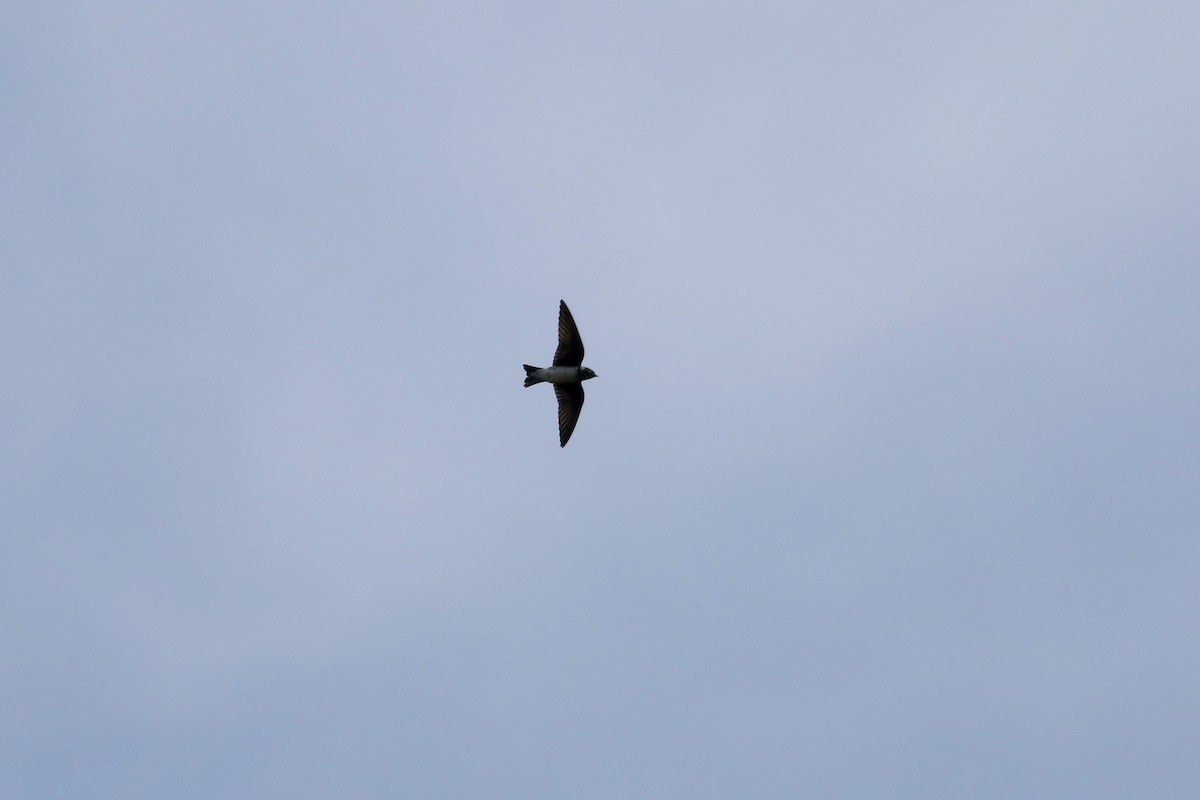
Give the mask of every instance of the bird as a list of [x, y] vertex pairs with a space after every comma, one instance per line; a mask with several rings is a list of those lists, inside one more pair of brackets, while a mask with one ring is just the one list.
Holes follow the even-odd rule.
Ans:
[[560, 300], [558, 334], [558, 344], [551, 367], [541, 368], [523, 364], [526, 375], [524, 382], [526, 388], [542, 382], [552, 383], [557, 398], [560, 447], [565, 447], [575, 429], [584, 400], [583, 381], [597, 377], [592, 369], [582, 366], [584, 346], [571, 312], [564, 301]]

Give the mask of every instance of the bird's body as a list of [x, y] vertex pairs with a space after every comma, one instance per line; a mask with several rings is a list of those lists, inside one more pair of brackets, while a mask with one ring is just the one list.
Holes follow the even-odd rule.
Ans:
[[582, 366], [584, 347], [571, 313], [564, 302], [560, 300], [559, 329], [559, 341], [551, 367], [541, 368], [523, 364], [526, 374], [524, 386], [528, 387], [544, 382], [553, 384], [558, 403], [558, 415], [560, 439], [560, 447], [564, 447], [571, 436], [577, 422], [580, 411], [584, 402], [583, 381], [596, 377], [595, 373], [589, 368]]
[[532, 367], [528, 365], [523, 365], [527, 373], [525, 383], [526, 387], [542, 382], [546, 382], [558, 384], [573, 383], [579, 383], [583, 380], [594, 375], [585, 375], [584, 368], [565, 366], [555, 366], [543, 368]]

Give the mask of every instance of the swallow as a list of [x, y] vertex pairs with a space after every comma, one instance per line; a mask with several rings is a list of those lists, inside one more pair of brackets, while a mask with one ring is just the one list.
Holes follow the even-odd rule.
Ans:
[[523, 386], [528, 387], [546, 381], [553, 385], [558, 404], [558, 422], [561, 447], [565, 447], [577, 423], [584, 401], [583, 381], [596, 377], [592, 369], [582, 366], [584, 346], [572, 315], [564, 301], [560, 301], [558, 335], [558, 344], [551, 367], [539, 368], [527, 364], [523, 365], [526, 375]]

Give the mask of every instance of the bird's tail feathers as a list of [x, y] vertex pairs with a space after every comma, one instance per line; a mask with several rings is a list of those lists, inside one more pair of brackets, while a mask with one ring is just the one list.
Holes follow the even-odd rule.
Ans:
[[525, 364], [523, 366], [526, 372], [527, 377], [525, 378], [524, 385], [526, 388], [544, 381], [541, 379], [532, 377], [532, 373], [538, 370], [540, 368]]

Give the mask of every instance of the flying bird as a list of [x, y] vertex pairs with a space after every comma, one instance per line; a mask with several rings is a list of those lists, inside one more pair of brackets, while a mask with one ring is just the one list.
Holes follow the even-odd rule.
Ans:
[[565, 447], [575, 428], [584, 400], [583, 381], [596, 377], [592, 369], [582, 366], [584, 346], [574, 320], [565, 302], [560, 300], [558, 335], [558, 344], [551, 367], [539, 368], [527, 364], [523, 365], [526, 375], [524, 386], [529, 387], [542, 382], [553, 384], [558, 404], [558, 422], [561, 447]]

